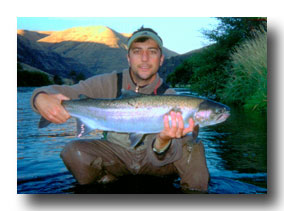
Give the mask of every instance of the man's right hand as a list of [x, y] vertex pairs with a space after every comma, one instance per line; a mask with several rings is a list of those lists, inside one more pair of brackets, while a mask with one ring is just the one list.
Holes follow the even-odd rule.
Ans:
[[63, 100], [69, 100], [71, 99], [61, 94], [51, 94], [41, 93], [36, 97], [35, 101], [35, 105], [39, 113], [47, 120], [53, 123], [59, 124], [65, 122], [71, 117], [61, 104], [62, 99]]

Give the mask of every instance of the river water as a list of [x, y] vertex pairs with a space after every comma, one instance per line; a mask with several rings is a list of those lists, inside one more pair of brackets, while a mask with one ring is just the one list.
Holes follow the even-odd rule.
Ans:
[[[58, 125], [52, 124], [45, 128], [39, 130], [37, 127], [40, 116], [31, 110], [30, 103], [30, 98], [34, 88], [18, 88], [17, 97], [17, 193], [22, 194], [87, 193], [182, 193], [179, 184], [179, 177], [170, 177], [162, 179], [151, 176], [126, 176], [111, 184], [105, 185], [96, 184], [83, 186], [79, 185], [64, 165], [59, 155], [66, 143], [76, 139], [75, 132], [76, 125], [73, 118], [69, 120], [64, 124]], [[207, 163], [210, 175], [210, 179], [208, 193], [217, 194], [258, 194], [267, 193], [267, 119], [266, 114], [249, 112], [245, 112], [237, 108], [231, 107], [231, 116], [226, 122], [213, 126], [201, 129], [199, 137], [203, 142], [205, 148]], [[179, 94], [188, 94], [188, 90], [177, 89]], [[92, 139], [92, 136], [86, 137]]]

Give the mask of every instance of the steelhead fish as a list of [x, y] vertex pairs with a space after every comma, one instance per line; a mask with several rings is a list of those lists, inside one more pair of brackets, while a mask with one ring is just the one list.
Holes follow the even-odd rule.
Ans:
[[[188, 127], [189, 118], [193, 118], [195, 124], [201, 127], [218, 124], [226, 120], [230, 114], [230, 108], [227, 106], [217, 102], [208, 99], [196, 97], [175, 95], [149, 95], [139, 94], [132, 91], [128, 91], [122, 90], [122, 95], [120, 98], [110, 99], [94, 99], [85, 97], [81, 97], [81, 99], [62, 101], [62, 104], [72, 117], [75, 117], [77, 121], [77, 133], [78, 137], [83, 136], [96, 129], [106, 131], [110, 131], [122, 133], [130, 133], [131, 146], [135, 147], [139, 142], [141, 138], [141, 134], [149, 134], [158, 133], [163, 130], [164, 126], [163, 119], [164, 115], [168, 114], [172, 111], [180, 112], [184, 121], [186, 127]], [[47, 126], [50, 122], [42, 117], [39, 123], [39, 129]]]

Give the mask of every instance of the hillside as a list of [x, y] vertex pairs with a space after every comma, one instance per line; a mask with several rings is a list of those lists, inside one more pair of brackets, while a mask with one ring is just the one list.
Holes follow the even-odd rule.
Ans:
[[165, 59], [163, 64], [159, 71], [159, 75], [166, 81], [168, 74], [175, 70], [175, 68], [181, 64], [182, 64], [183, 61], [190, 57], [195, 53], [200, 51], [205, 48], [202, 48], [188, 52], [184, 54], [179, 55], [170, 57], [170, 58]]
[[127, 52], [126, 47], [127, 38], [120, 34], [106, 27], [98, 26], [92, 27], [78, 27], [69, 29], [62, 31], [52, 33], [51, 35], [37, 41], [40, 44], [51, 51], [55, 52], [62, 56], [69, 58], [72, 58], [81, 63], [85, 65], [89, 71], [93, 74], [98, 74], [107, 72], [111, 72], [115, 70], [120, 71], [123, 69], [127, 68], [127, 61], [125, 56]]
[[69, 77], [69, 72], [72, 70], [76, 70], [76, 72], [84, 74], [87, 77], [92, 75], [84, 64], [80, 63], [72, 58], [65, 57], [47, 48], [39, 43], [38, 40], [50, 35], [44, 33], [18, 30], [17, 43], [17, 58], [18, 62], [24, 63], [53, 75], [58, 75], [64, 77]]
[[[54, 75], [56, 74], [63, 77], [68, 77], [71, 70], [82, 73], [87, 77], [98, 74], [111, 72], [115, 70], [118, 71], [128, 68], [128, 65], [126, 57], [127, 51], [127, 40], [130, 35], [129, 34], [119, 33], [105, 26], [91, 26], [87, 27], [75, 27], [63, 31], [45, 32], [36, 31], [18, 30], [17, 49], [18, 61], [37, 68]], [[165, 48], [163, 50], [167, 59], [178, 54]]]

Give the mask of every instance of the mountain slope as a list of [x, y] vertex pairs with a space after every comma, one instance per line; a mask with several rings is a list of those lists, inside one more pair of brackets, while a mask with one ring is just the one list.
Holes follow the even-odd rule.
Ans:
[[[86, 65], [90, 71], [94, 74], [98, 74], [107, 72], [111, 72], [115, 70], [120, 71], [128, 67], [128, 63], [126, 58], [127, 52], [127, 41], [128, 37], [113, 30], [107, 27], [103, 26], [91, 26], [89, 27], [77, 27], [53, 33], [49, 36], [43, 38], [38, 41], [40, 43], [44, 46], [53, 51], [58, 53], [63, 56], [67, 57], [74, 58], [78, 61]], [[166, 57], [172, 56], [177, 54], [164, 48], [164, 52], [166, 53]]]
[[[22, 30], [18, 30], [17, 48], [18, 50], [18, 61], [35, 67], [54, 75], [56, 74], [60, 76], [67, 77], [71, 70], [82, 73], [87, 77], [93, 75], [111, 72], [115, 70], [118, 71], [128, 68], [128, 63], [126, 58], [127, 52], [127, 40], [130, 35], [128, 34], [119, 33], [105, 26], [90, 26], [88, 27], [76, 27], [61, 31], [45, 32], [41, 32]], [[178, 55], [178, 54], [165, 48], [164, 47], [163, 52], [166, 58]]]
[[39, 40], [38, 43], [39, 43], [46, 48], [63, 56], [68, 58], [72, 58], [81, 63], [86, 65], [87, 69], [94, 74], [98, 74], [107, 72], [111, 72], [115, 70], [120, 71], [127, 68], [128, 64], [126, 58], [127, 48], [125, 43], [127, 42], [127, 38], [112, 30], [106, 27], [98, 26], [91, 27], [78, 27], [69, 29], [62, 31], [52, 33], [51, 35]]
[[41, 36], [40, 33], [28, 32], [26, 31], [24, 34], [18, 33], [17, 40], [17, 58], [18, 62], [24, 63], [42, 70], [48, 73], [53, 75], [57, 75], [65, 77], [69, 77], [70, 70], [76, 70], [76, 72], [84, 74], [87, 77], [92, 75], [83, 64], [80, 63], [71, 58], [67, 58], [62, 56], [55, 52], [51, 51], [43, 46], [39, 43], [38, 44], [37, 39]]
[[39, 42], [48, 43], [60, 43], [65, 41], [86, 42], [92, 42], [106, 45], [110, 47], [115, 48], [122, 47], [126, 49], [126, 45], [125, 45], [127, 38], [111, 29], [107, 27], [103, 26], [91, 26], [89, 27], [76, 27], [72, 28], [62, 31], [54, 32], [49, 36], [43, 38], [39, 40]]

